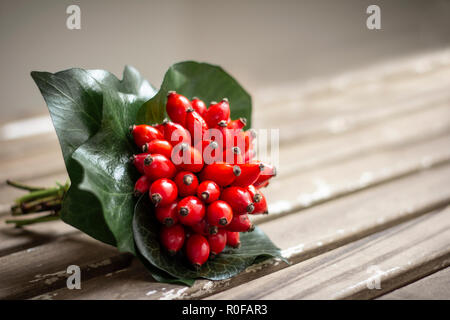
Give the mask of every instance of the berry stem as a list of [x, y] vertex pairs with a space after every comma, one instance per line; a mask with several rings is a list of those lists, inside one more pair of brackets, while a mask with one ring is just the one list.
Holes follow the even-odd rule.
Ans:
[[48, 214], [28, 219], [16, 220], [7, 220], [6, 223], [15, 223], [16, 227], [19, 227], [27, 225], [59, 219], [59, 212], [60, 212], [63, 199], [70, 185], [69, 180], [63, 185], [57, 182], [55, 187], [48, 188], [36, 187], [27, 185], [17, 182], [8, 180], [7, 184], [18, 189], [30, 191], [28, 193], [16, 199], [14, 204], [11, 208], [11, 216], [18, 216], [43, 212], [51, 212]]
[[10, 220], [6, 220], [6, 223], [14, 223], [16, 227], [20, 227], [33, 224], [44, 222], [52, 221], [60, 219], [59, 215], [56, 213], [52, 213], [50, 214], [30, 219]]
[[31, 192], [32, 191], [36, 191], [43, 190], [46, 188], [42, 187], [36, 187], [27, 185], [16, 181], [8, 180], [7, 179], [6, 183], [11, 186], [19, 189], [26, 190]]

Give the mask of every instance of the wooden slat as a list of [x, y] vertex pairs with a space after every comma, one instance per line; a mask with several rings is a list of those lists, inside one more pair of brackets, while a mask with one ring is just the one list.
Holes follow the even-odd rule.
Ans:
[[68, 236], [51, 243], [35, 247], [9, 255], [0, 258], [0, 299], [24, 299], [66, 286], [67, 270], [68, 265], [78, 265], [81, 270], [82, 280], [124, 268], [131, 262], [130, 254], [119, 253], [116, 248], [106, 245], [94, 240], [83, 234], [77, 234]]
[[296, 172], [308, 170], [312, 168], [353, 158], [377, 150], [398, 147], [405, 144], [412, 144], [424, 139], [445, 134], [450, 130], [450, 104], [444, 104], [424, 111], [396, 119], [388, 120], [376, 126], [369, 127], [363, 130], [348, 132], [319, 141], [300, 141], [295, 144], [280, 147], [279, 176], [296, 174]]
[[400, 85], [413, 79], [421, 79], [425, 78], [439, 70], [446, 68], [450, 65], [450, 49], [445, 49], [434, 52], [410, 57], [407, 58], [403, 57], [389, 61], [384, 61], [380, 63], [357, 70], [353, 70], [331, 78], [327, 77], [323, 79], [316, 79], [306, 82], [306, 81], [285, 83], [269, 88], [263, 88], [255, 93], [258, 105], [266, 107], [269, 113], [273, 105], [278, 103], [284, 104], [290, 101], [294, 101], [304, 99], [313, 99], [317, 97], [320, 99], [338, 96], [345, 92], [364, 91], [364, 89], [370, 90], [377, 89], [382, 86], [391, 91], [393, 86]]
[[0, 257], [19, 251], [28, 249], [40, 245], [54, 241], [63, 236], [71, 234], [79, 233], [79, 231], [71, 226], [61, 221], [54, 221], [32, 225], [20, 228], [15, 228], [13, 224], [6, 224], [5, 220], [12, 218], [9, 216], [4, 216], [0, 218]]
[[280, 137], [282, 143], [298, 140], [308, 140], [340, 133], [372, 124], [387, 119], [418, 111], [432, 105], [450, 101], [450, 94], [448, 90], [450, 83], [450, 67], [444, 70], [440, 70], [428, 80], [412, 78], [408, 81], [401, 82], [402, 88], [396, 88], [393, 83], [376, 83], [355, 92], [344, 92], [336, 97], [331, 98], [321, 98], [292, 100], [285, 103], [273, 105], [271, 109], [272, 113], [267, 114], [265, 110], [261, 112], [256, 108], [255, 115], [260, 114], [260, 119], [255, 122], [255, 128], [277, 128], [281, 126]]
[[[258, 279], [208, 298], [212, 299], [366, 299], [375, 297], [422, 277], [430, 273], [448, 266], [450, 262], [450, 208], [443, 211], [426, 215], [363, 239], [304, 262]], [[380, 280], [378, 288], [376, 286], [376, 278]]]
[[434, 273], [426, 277], [379, 297], [380, 300], [450, 300], [450, 266], [445, 269]]
[[[117, 271], [104, 274], [88, 281], [81, 282], [81, 290], [70, 290], [64, 287], [60, 289], [31, 298], [37, 300], [87, 299], [146, 299], [159, 290], [163, 293], [162, 297], [171, 298], [176, 292], [171, 289], [171, 285], [156, 282], [138, 259], [133, 259], [132, 264], [128, 267]], [[108, 296], [105, 291], [100, 288], [111, 290]], [[137, 297], [136, 292], [142, 293]]]
[[268, 201], [270, 214], [255, 216], [256, 221], [265, 221], [273, 219], [279, 216], [310, 207], [332, 199], [375, 186], [381, 183], [411, 174], [450, 161], [450, 135], [441, 137], [409, 145], [403, 145], [393, 149], [389, 149], [363, 155], [346, 161], [319, 167], [314, 169], [300, 172], [295, 175], [276, 178], [272, 180], [269, 187], [263, 191]]
[[[16, 159], [25, 156], [29, 156], [29, 157], [38, 153], [50, 153], [55, 154], [56, 151], [59, 157], [60, 151], [59, 143], [55, 132], [54, 130], [49, 133], [38, 134], [34, 134], [30, 136], [22, 138], [7, 140], [0, 140], [0, 162], [12, 159]], [[51, 117], [48, 115], [49, 119]]]
[[[450, 203], [450, 190], [444, 186], [448, 185], [450, 174], [450, 166], [444, 166], [423, 172], [379, 186], [305, 210], [301, 213], [289, 215], [260, 225], [276, 245], [282, 249], [285, 257], [289, 258], [292, 263], [297, 263], [357, 240], [426, 213], [434, 209]], [[144, 298], [148, 299], [173, 298], [201, 298], [241, 284], [254, 279], [287, 267], [285, 263], [275, 260], [271, 260], [263, 264], [251, 267], [236, 277], [223, 281], [216, 281], [198, 280], [191, 289], [178, 285], [165, 285], [163, 291], [158, 283], [154, 286], [142, 280], [126, 293], [128, 298]], [[85, 290], [86, 295], [94, 295], [101, 299], [114, 299], [118, 297], [114, 292], [119, 289], [114, 282], [101, 281], [99, 285], [92, 284], [86, 285]], [[72, 294], [65, 289], [57, 291], [57, 296], [67, 298]], [[100, 279], [92, 279], [94, 283]]]
[[54, 151], [47, 153], [41, 153], [31, 154], [31, 155], [5, 161], [1, 163], [0, 182], [0, 186], [4, 187], [7, 179], [18, 180], [25, 180], [41, 178], [52, 174], [65, 172], [65, 165], [60, 151], [58, 152]]

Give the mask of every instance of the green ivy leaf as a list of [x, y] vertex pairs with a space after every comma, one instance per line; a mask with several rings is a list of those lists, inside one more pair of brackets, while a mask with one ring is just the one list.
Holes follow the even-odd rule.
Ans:
[[[108, 217], [103, 214], [102, 202], [95, 194], [79, 187], [83, 180], [85, 170], [91, 164], [81, 163], [74, 159], [73, 155], [76, 150], [94, 136], [102, 127], [104, 114], [103, 109], [103, 95], [105, 88], [110, 91], [130, 94], [136, 96], [136, 104], [145, 102], [157, 92], [134, 68], [127, 66], [124, 71], [122, 80], [117, 79], [113, 74], [102, 70], [94, 70], [72, 69], [59, 72], [54, 74], [46, 72], [32, 72], [31, 75], [39, 88], [46, 102], [59, 140], [67, 170], [71, 181], [71, 186], [64, 199], [61, 216], [64, 221], [99, 240], [112, 245], [118, 245], [117, 235], [110, 229]], [[131, 117], [126, 121], [130, 121], [129, 125], [135, 121]], [[96, 149], [102, 149], [101, 144]]]
[[256, 227], [253, 232], [241, 234], [241, 247], [238, 249], [228, 248], [214, 259], [207, 262], [197, 271], [190, 268], [188, 263], [182, 255], [178, 255], [173, 257], [169, 256], [161, 246], [159, 240], [159, 225], [154, 216], [153, 208], [149, 204], [149, 198], [145, 196], [140, 198], [135, 209], [133, 224], [133, 230], [135, 242], [140, 255], [144, 258], [153, 266], [159, 268], [173, 277], [186, 280], [188, 279], [203, 278], [214, 280], [220, 280], [229, 278], [239, 273], [256, 261], [260, 262], [271, 257], [281, 257], [280, 251], [260, 229]]
[[156, 95], [144, 104], [138, 114], [137, 123], [149, 123], [147, 124], [161, 123], [165, 117], [167, 117], [165, 109], [168, 91], [174, 90], [190, 99], [195, 96], [203, 100], [207, 105], [212, 101], [219, 101], [226, 96], [229, 99], [231, 108], [231, 118], [234, 119], [241, 117], [247, 118], [247, 128], [251, 128], [251, 97], [240, 85], [235, 79], [218, 66], [191, 61], [186, 61], [172, 65], [166, 73], [160, 89]]

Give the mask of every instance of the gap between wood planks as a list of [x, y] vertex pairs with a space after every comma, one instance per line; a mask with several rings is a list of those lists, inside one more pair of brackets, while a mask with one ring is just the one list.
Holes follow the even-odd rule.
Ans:
[[379, 297], [376, 299], [383, 300], [450, 300], [450, 266], [417, 281], [411, 281], [411, 283]]
[[[404, 179], [398, 180], [309, 209], [307, 214], [286, 216], [263, 224], [260, 226], [283, 251], [283, 255], [288, 258], [294, 265], [300, 262], [322, 254], [420, 216], [450, 203], [450, 191], [443, 187], [449, 183], [441, 178], [450, 176], [450, 165], [429, 170]], [[83, 283], [83, 290], [79, 291], [62, 289], [46, 293], [44, 297], [61, 298], [71, 298], [96, 297], [100, 299], [114, 299], [118, 297], [116, 293], [131, 299], [157, 299], [202, 298], [236, 286], [288, 267], [284, 262], [272, 259], [261, 264], [250, 267], [242, 273], [231, 279], [220, 281], [197, 280], [193, 287], [155, 283], [149, 283], [148, 278], [139, 266], [135, 266], [108, 277], [98, 277]], [[130, 276], [135, 280], [126, 293], [121, 286]]]

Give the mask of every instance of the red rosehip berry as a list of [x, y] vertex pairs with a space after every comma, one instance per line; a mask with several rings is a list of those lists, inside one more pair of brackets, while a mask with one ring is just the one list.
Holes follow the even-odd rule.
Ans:
[[150, 154], [147, 153], [140, 153], [142, 154], [133, 155], [130, 159], [130, 160], [138, 171], [140, 172], [138, 173], [144, 174], [144, 162], [145, 158]]
[[197, 196], [201, 199], [206, 203], [209, 204], [219, 199], [220, 195], [220, 188], [218, 184], [211, 180], [207, 180], [200, 183], [197, 189]]
[[191, 104], [193, 108], [198, 114], [204, 118], [206, 114], [207, 110], [206, 104], [201, 100], [196, 97], [195, 97], [191, 100]]
[[219, 227], [223, 227], [228, 225], [231, 221], [233, 217], [233, 212], [231, 206], [226, 202], [221, 200], [217, 200], [209, 205], [207, 209], [206, 218], [207, 216], [207, 222], [211, 225]]
[[228, 128], [231, 129], [236, 129], [240, 130], [244, 128], [246, 126], [247, 122], [246, 118], [241, 117], [241, 118], [234, 120], [233, 120], [228, 123]]
[[244, 159], [240, 148], [238, 147], [231, 147], [230, 149], [226, 150], [225, 154], [225, 158], [224, 161], [230, 164], [242, 164], [244, 163]]
[[254, 199], [258, 200], [254, 202], [254, 211], [250, 214], [268, 214], [268, 207], [266, 199], [263, 193], [259, 190], [258, 189], [258, 193], [255, 195]]
[[166, 111], [172, 121], [181, 125], [185, 127], [186, 114], [186, 110], [191, 107], [191, 102], [184, 95], [178, 94], [174, 91], [169, 91], [167, 98]]
[[233, 210], [234, 215], [239, 215], [253, 212], [254, 208], [253, 202], [249, 193], [247, 190], [241, 187], [237, 187], [233, 186], [234, 187], [229, 187], [222, 190], [221, 194], [220, 199], [226, 202], [230, 205]]
[[163, 155], [167, 158], [170, 159], [172, 152], [173, 147], [172, 146], [168, 141], [155, 139], [145, 144], [144, 145], [142, 149], [144, 153], [159, 154]]
[[254, 230], [254, 226], [251, 222], [247, 214], [244, 214], [240, 215], [234, 215], [232, 220], [228, 226], [226, 228], [227, 231], [238, 232], [250, 232]]
[[193, 234], [187, 239], [186, 246], [186, 255], [188, 259], [197, 270], [199, 268], [208, 260], [210, 252], [210, 247], [208, 242], [206, 238], [199, 234]]
[[240, 240], [240, 236], [239, 232], [227, 231], [227, 245], [228, 245], [234, 248], [239, 248], [241, 244]]
[[205, 119], [208, 126], [212, 128], [218, 126], [216, 125], [220, 122], [219, 121], [223, 120], [227, 123], [229, 122], [230, 114], [230, 108], [229, 104], [228, 99], [224, 98], [223, 100], [218, 103], [214, 103], [210, 105], [206, 113]]
[[195, 145], [199, 142], [198, 141], [202, 140], [208, 130], [208, 126], [204, 119], [203, 119], [192, 107], [187, 109], [186, 120], [186, 128], [190, 133], [193, 144]]
[[166, 206], [159, 206], [155, 208], [155, 215], [157, 220], [164, 225], [168, 227], [172, 226], [178, 222], [177, 205], [178, 204], [176, 201]]
[[174, 164], [180, 169], [192, 172], [197, 172], [201, 171], [204, 165], [203, 158], [199, 150], [185, 143], [183, 143], [174, 147], [171, 158]]
[[129, 128], [134, 139], [136, 145], [140, 148], [146, 143], [147, 143], [155, 139], [163, 139], [163, 134], [153, 127], [148, 125], [134, 125]]
[[243, 152], [244, 153], [249, 150], [252, 146], [252, 141], [250, 135], [250, 131], [248, 131], [242, 132], [244, 131], [231, 130], [231, 132], [233, 139], [233, 146], [236, 146], [240, 148]]
[[240, 170], [241, 168], [241, 173], [234, 181], [232, 185], [235, 186], [243, 187], [247, 187], [255, 182], [259, 177], [263, 169], [264, 169], [264, 165], [261, 163], [248, 163], [244, 164], [239, 164]]
[[164, 137], [164, 124], [163, 123], [154, 125], [152, 126], [159, 131]]
[[225, 249], [227, 242], [227, 231], [223, 229], [222, 229], [217, 232], [217, 234], [211, 235], [208, 236], [208, 241], [210, 248], [210, 258], [213, 259], [220, 253]]
[[235, 165], [234, 166], [223, 162], [217, 162], [209, 165], [206, 165], [200, 173], [199, 177], [201, 181], [212, 180], [216, 182], [219, 186], [224, 187], [230, 185], [241, 172], [239, 166]]
[[194, 196], [189, 196], [179, 200], [177, 208], [178, 216], [179, 220], [183, 225], [192, 226], [198, 223], [205, 217], [206, 209], [204, 203], [198, 198]]
[[162, 178], [154, 181], [150, 187], [149, 192], [149, 196], [155, 207], [160, 206], [166, 206], [176, 201], [178, 193], [177, 187], [175, 183], [170, 179]]
[[245, 152], [244, 159], [244, 163], [250, 163], [254, 158], [256, 154], [256, 152], [252, 149], [251, 148]]
[[259, 189], [267, 187], [269, 185], [269, 181], [267, 181], [263, 182], [263, 183], [256, 186], [257, 189]]
[[216, 141], [206, 140], [202, 140], [202, 141], [198, 143], [195, 147], [197, 150], [201, 151], [201, 152], [203, 156], [203, 160], [205, 164], [211, 164], [215, 162], [222, 162], [223, 160], [223, 152], [222, 148], [220, 148], [218, 143]]
[[262, 196], [261, 197], [260, 192], [254, 185], [250, 185], [245, 189], [248, 191], [253, 202], [254, 203], [258, 202], [260, 201]]
[[181, 171], [175, 176], [174, 181], [176, 184], [178, 188], [178, 193], [180, 197], [184, 197], [188, 196], [195, 195], [197, 190], [199, 183], [197, 176], [190, 172], [186, 171]]
[[209, 129], [205, 136], [207, 138], [218, 143], [219, 144], [219, 148], [223, 149], [223, 150], [231, 148], [233, 145], [233, 140], [234, 130], [232, 129], [227, 128], [227, 123], [224, 119], [218, 122], [218, 124], [213, 128]]
[[163, 246], [168, 250], [169, 254], [173, 255], [180, 250], [183, 246], [185, 239], [185, 231], [183, 226], [177, 224], [169, 227], [163, 226], [160, 231], [160, 239]]
[[151, 184], [151, 181], [145, 175], [143, 176], [142, 176], [136, 181], [134, 189], [134, 195], [137, 196], [144, 194], [149, 191], [149, 188]]
[[206, 219], [204, 218], [199, 222], [191, 226], [190, 226], [193, 231], [200, 234], [207, 236], [211, 234], [215, 234], [218, 232], [218, 228], [217, 226], [213, 226], [208, 224]]
[[176, 169], [173, 163], [169, 159], [164, 156], [160, 154], [148, 154], [144, 160], [144, 173], [149, 179], [153, 181], [161, 178], [165, 178], [172, 179], [176, 173]]
[[258, 187], [263, 184], [271, 178], [275, 176], [276, 176], [276, 169], [274, 166], [264, 163], [263, 162], [264, 168], [261, 173], [257, 180], [254, 182], [254, 186], [257, 187]]
[[165, 120], [163, 123], [164, 127], [164, 139], [168, 141], [172, 146], [175, 146], [181, 143], [185, 143], [190, 144], [191, 142], [191, 136], [189, 132], [180, 124]]

